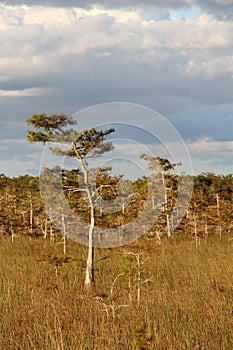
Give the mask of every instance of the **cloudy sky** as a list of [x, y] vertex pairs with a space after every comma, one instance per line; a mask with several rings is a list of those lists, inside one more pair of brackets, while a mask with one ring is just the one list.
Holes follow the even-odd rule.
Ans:
[[[0, 2], [0, 172], [12, 176], [28, 173], [37, 175], [41, 154], [41, 147], [29, 144], [25, 140], [27, 127], [24, 121], [35, 113], [62, 113], [71, 114], [90, 106], [103, 103], [120, 102], [140, 104], [155, 110], [165, 117], [176, 128], [188, 147], [193, 165], [194, 173], [209, 172], [224, 173], [232, 173], [233, 153], [233, 0], [227, 0], [125, 0], [100, 0], [94, 4], [90, 1], [72, 0], [9, 0]], [[132, 124], [133, 120], [132, 116], [125, 120]], [[96, 120], [97, 125], [102, 120]]]

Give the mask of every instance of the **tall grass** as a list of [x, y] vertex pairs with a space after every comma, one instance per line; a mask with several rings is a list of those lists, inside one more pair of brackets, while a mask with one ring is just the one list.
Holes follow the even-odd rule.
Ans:
[[[141, 240], [126, 247], [96, 251], [96, 289], [92, 295], [86, 295], [83, 289], [85, 269], [86, 248], [69, 241], [68, 248], [69, 259], [63, 260], [61, 245], [47, 243], [46, 248], [42, 239], [30, 240], [20, 238], [13, 243], [7, 239], [3, 239], [0, 243], [0, 350], [56, 350], [149, 349], [160, 350], [193, 349], [208, 350], [233, 349], [233, 247], [230, 241], [213, 238], [196, 248], [194, 242], [188, 240], [175, 238], [165, 241], [158, 247], [153, 241]], [[153, 277], [152, 281], [142, 284], [140, 303], [137, 307], [137, 278], [133, 260], [128, 261], [132, 266], [130, 271], [125, 268], [124, 251], [138, 253], [143, 251], [142, 258], [149, 258], [142, 267], [142, 281]], [[118, 276], [111, 295], [112, 282]]]

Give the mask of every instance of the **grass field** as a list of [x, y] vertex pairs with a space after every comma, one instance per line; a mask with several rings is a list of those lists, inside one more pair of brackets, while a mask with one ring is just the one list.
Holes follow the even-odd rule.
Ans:
[[[96, 251], [96, 290], [90, 295], [83, 290], [85, 271], [86, 248], [69, 241], [68, 246], [68, 259], [63, 259], [61, 245], [47, 242], [46, 246], [42, 239], [31, 240], [18, 238], [12, 243], [8, 238], [0, 240], [0, 312], [0, 350], [102, 350], [152, 349], [157, 350], [196, 349], [207, 350], [233, 349], [233, 241], [223, 238], [208, 238], [207, 244], [202, 243], [197, 249], [193, 240], [174, 238], [165, 241], [159, 246], [152, 241], [142, 239], [130, 246]], [[140, 254], [141, 261], [148, 258], [138, 269], [136, 255], [127, 255], [125, 251]], [[140, 291], [140, 301], [138, 296]]]

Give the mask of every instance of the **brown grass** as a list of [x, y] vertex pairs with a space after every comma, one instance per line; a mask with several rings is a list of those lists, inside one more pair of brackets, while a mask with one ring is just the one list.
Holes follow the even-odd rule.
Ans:
[[[44, 248], [44, 241], [39, 239], [30, 241], [19, 237], [14, 243], [7, 239], [2, 239], [0, 246], [0, 350], [66, 350], [143, 349], [166, 350], [191, 349], [210, 350], [233, 349], [233, 284], [232, 280], [233, 264], [233, 244], [224, 238], [220, 241], [217, 237], [208, 240], [206, 246], [203, 242], [197, 250], [193, 241], [175, 238], [165, 241], [158, 247], [153, 241], [141, 240], [127, 247], [113, 249], [97, 250], [96, 258], [96, 291], [91, 295], [86, 295], [83, 290], [85, 267], [86, 248], [69, 241], [68, 250], [69, 259], [63, 262], [61, 245], [48, 243]], [[150, 258], [145, 262], [142, 274], [142, 281], [153, 276], [153, 281], [142, 284], [142, 293], [139, 308], [136, 303], [137, 287], [135, 261], [124, 257], [125, 250], [135, 252], [143, 252], [142, 258]], [[124, 270], [126, 275], [120, 275], [114, 286], [113, 295], [110, 294], [112, 282]], [[129, 291], [129, 275], [131, 284]], [[111, 312], [115, 309], [115, 316]], [[129, 292], [132, 299], [130, 303]], [[123, 305], [117, 309], [117, 305]]]

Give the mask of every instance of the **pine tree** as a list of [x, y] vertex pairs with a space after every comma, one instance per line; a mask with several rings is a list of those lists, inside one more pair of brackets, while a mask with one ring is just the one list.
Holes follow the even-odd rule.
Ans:
[[171, 174], [175, 167], [180, 166], [182, 163], [171, 163], [167, 158], [155, 157], [148, 156], [147, 154], [141, 154], [141, 158], [148, 161], [148, 169], [156, 172], [161, 175], [162, 183], [164, 194], [164, 209], [163, 211], [165, 215], [166, 219], [167, 236], [170, 237], [172, 233], [173, 227], [170, 215], [172, 214], [173, 200], [174, 200], [173, 195], [174, 190], [176, 181], [175, 175]]
[[29, 142], [40, 142], [45, 143], [49, 142], [58, 145], [50, 148], [52, 152], [57, 155], [64, 156], [76, 159], [81, 167], [81, 170], [83, 174], [84, 187], [88, 200], [90, 208], [90, 218], [88, 238], [88, 254], [86, 267], [85, 288], [91, 288], [95, 284], [94, 275], [94, 238], [95, 218], [94, 195], [90, 182], [88, 165], [86, 159], [96, 157], [106, 152], [110, 151], [113, 147], [111, 143], [106, 141], [106, 137], [116, 130], [110, 129], [104, 131], [93, 128], [79, 132], [73, 129], [68, 129], [66, 128], [76, 124], [76, 121], [71, 116], [63, 115], [64, 114], [47, 116], [46, 114], [36, 114], [27, 120], [27, 124], [34, 127], [35, 131], [28, 131], [27, 138]]

